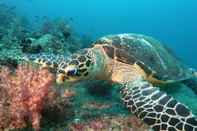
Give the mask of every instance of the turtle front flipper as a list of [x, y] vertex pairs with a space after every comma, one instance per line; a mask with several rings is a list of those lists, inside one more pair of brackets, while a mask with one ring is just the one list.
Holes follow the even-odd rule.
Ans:
[[122, 97], [123, 100], [128, 109], [144, 122], [148, 125], [155, 131], [196, 131], [197, 129], [197, 119], [186, 106], [182, 104], [176, 100], [172, 97], [161, 91], [157, 88], [153, 86], [153, 85], [142, 79], [139, 79], [139, 80], [128, 82], [125, 84], [121, 91]]

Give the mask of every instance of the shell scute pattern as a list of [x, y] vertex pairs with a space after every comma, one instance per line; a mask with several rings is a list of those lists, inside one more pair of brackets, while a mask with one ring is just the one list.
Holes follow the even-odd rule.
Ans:
[[115, 50], [113, 46], [105, 46], [104, 44], [103, 48], [108, 56], [113, 59], [114, 59], [114, 57], [115, 53], [114, 55]]
[[[126, 39], [124, 35], [119, 35], [115, 37], [111, 36], [105, 37], [98, 40], [95, 44], [103, 44], [103, 48], [105, 51], [105, 52], [110, 58], [115, 59], [118, 61], [128, 64], [136, 64], [138, 65], [146, 72], [147, 76], [156, 74], [156, 71], [155, 71], [148, 66], [144, 63], [138, 59], [133, 55], [128, 52], [130, 45], [126, 43], [136, 42], [137, 40], [135, 38], [131, 37], [128, 35], [126, 35]], [[135, 49], [131, 48], [132, 52], [137, 52], [138, 49]]]
[[167, 49], [158, 41], [150, 37], [142, 35], [132, 34], [121, 34], [119, 35], [110, 35], [102, 38], [95, 42], [95, 44], [99, 44], [103, 45], [103, 47], [106, 53], [109, 57], [113, 59], [116, 58], [118, 61], [129, 64], [133, 64], [135, 63], [141, 67], [147, 74], [148, 75], [152, 74], [152, 77], [158, 80], [167, 81], [169, 82], [178, 81], [190, 78], [193, 74], [182, 63]]

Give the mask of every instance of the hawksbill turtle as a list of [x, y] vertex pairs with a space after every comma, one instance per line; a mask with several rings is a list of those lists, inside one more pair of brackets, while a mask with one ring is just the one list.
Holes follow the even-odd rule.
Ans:
[[174, 55], [157, 40], [151, 37], [139, 34], [119, 34], [115, 35], [109, 35], [101, 38], [96, 41], [91, 48], [86, 48], [75, 53], [68, 58], [53, 56], [52, 55], [48, 56], [41, 55], [41, 57], [28, 57], [27, 59], [45, 67], [49, 67], [55, 70], [57, 78], [57, 83], [74, 83], [83, 80], [105, 80], [122, 85], [120, 92], [124, 103], [128, 109], [151, 128], [155, 131], [197, 131], [197, 119], [188, 108], [188, 107], [174, 99], [174, 98], [159, 90], [158, 86], [161, 84], [172, 83], [182, 81], [194, 77], [194, 73], [180, 62]]

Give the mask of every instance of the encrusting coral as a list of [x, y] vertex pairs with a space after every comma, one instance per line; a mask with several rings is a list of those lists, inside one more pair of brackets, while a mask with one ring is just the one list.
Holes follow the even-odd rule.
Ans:
[[22, 128], [27, 126], [28, 122], [30, 122], [35, 130], [38, 131], [40, 130], [40, 126], [41, 112], [46, 101], [51, 86], [53, 82], [53, 76], [48, 70], [44, 69], [36, 69], [29, 65], [19, 65], [15, 72], [11, 72], [8, 68], [2, 68], [0, 74], [0, 125], [0, 129], [5, 129]]

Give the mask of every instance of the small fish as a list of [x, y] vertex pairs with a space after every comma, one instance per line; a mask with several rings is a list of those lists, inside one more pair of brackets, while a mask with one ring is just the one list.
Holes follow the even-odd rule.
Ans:
[[33, 16], [38, 19], [40, 18], [40, 17], [36, 15], [37, 16]]
[[43, 16], [43, 19], [48, 19], [48, 17], [47, 16]]
[[8, 9], [12, 10], [15, 10], [16, 8], [16, 6], [13, 6]]
[[75, 18], [71, 17], [68, 19], [73, 22], [75, 20], [73, 19]]

